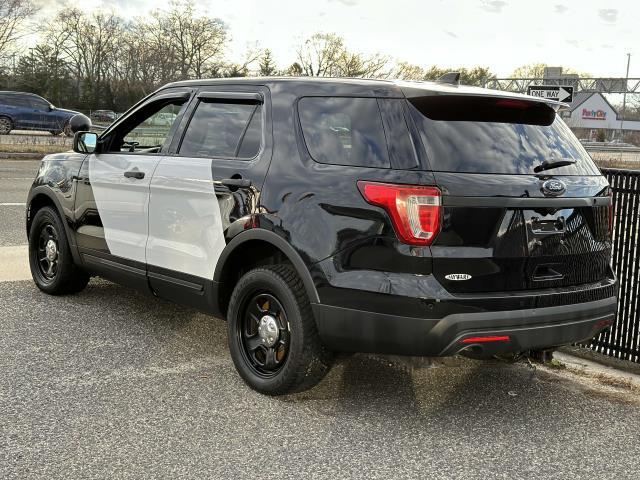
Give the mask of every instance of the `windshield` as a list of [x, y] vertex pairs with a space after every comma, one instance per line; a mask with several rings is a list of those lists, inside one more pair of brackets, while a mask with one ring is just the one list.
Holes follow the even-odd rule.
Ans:
[[420, 133], [431, 167], [435, 171], [506, 174], [535, 174], [535, 168], [545, 162], [569, 161], [576, 163], [547, 170], [550, 175], [600, 175], [599, 171], [578, 140], [562, 120], [556, 116], [552, 108], [540, 103], [489, 98], [441, 96], [410, 99], [410, 108]]

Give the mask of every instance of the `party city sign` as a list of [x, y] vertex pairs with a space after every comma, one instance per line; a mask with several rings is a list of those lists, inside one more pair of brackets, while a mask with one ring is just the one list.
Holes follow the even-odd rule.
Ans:
[[589, 109], [583, 108], [582, 111], [582, 119], [597, 120], [606, 120], [606, 118], [607, 112], [602, 110]]

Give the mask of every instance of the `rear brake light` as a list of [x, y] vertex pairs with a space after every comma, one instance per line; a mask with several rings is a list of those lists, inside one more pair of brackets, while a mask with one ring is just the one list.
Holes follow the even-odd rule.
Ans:
[[498, 99], [495, 103], [496, 106], [501, 107], [517, 109], [525, 109], [530, 108], [536, 106], [532, 102], [516, 99]]
[[478, 337], [469, 337], [462, 340], [458, 343], [465, 344], [489, 343], [502, 342], [510, 342], [510, 336], [480, 336]]
[[358, 181], [358, 188], [368, 203], [384, 208], [391, 217], [394, 229], [400, 240], [404, 243], [412, 245], [426, 246], [431, 244], [440, 230], [441, 224], [441, 191], [435, 187], [399, 185], [362, 181]]

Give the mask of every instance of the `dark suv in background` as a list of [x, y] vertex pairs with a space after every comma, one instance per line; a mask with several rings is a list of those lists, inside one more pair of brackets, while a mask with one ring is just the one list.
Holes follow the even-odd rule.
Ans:
[[589, 339], [612, 324], [616, 306], [617, 283], [610, 266], [612, 201], [609, 184], [556, 112], [562, 105], [534, 97], [448, 84], [336, 79], [249, 78], [171, 83], [141, 101], [102, 133], [77, 132], [73, 152], [46, 156], [28, 197], [27, 220], [32, 275], [39, 289], [52, 294], [78, 292], [94, 274], [228, 319], [229, 350], [239, 373], [250, 386], [267, 394], [283, 394], [311, 387], [329, 370], [334, 351], [440, 356], [463, 354], [478, 357], [542, 350]]
[[28, 130], [47, 131], [54, 135], [65, 133], [68, 137], [73, 135], [68, 121], [79, 112], [57, 108], [45, 99], [35, 94], [22, 92], [0, 91], [0, 135], [7, 135], [13, 130]]

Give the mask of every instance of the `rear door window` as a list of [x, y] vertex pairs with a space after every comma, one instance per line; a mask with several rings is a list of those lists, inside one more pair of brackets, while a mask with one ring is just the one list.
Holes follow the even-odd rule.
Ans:
[[16, 95], [8, 95], [3, 99], [3, 103], [15, 107], [29, 107], [30, 105], [29, 101], [26, 99], [22, 97], [20, 97]]
[[389, 168], [390, 163], [382, 120], [377, 100], [376, 98], [326, 97], [304, 97], [299, 100], [298, 110], [305, 143], [312, 158], [319, 163], [366, 167]]
[[197, 107], [186, 131], [179, 151], [179, 155], [194, 157], [214, 157], [251, 159], [257, 155], [260, 149], [262, 136], [262, 109], [261, 104], [253, 103], [231, 102], [203, 100]]
[[409, 99], [410, 109], [424, 145], [431, 168], [436, 171], [475, 173], [514, 174], [534, 174], [534, 168], [546, 161], [570, 160], [575, 164], [547, 170], [552, 175], [599, 175], [599, 171], [576, 137], [550, 106], [543, 103], [501, 98], [452, 96], [443, 95]]

